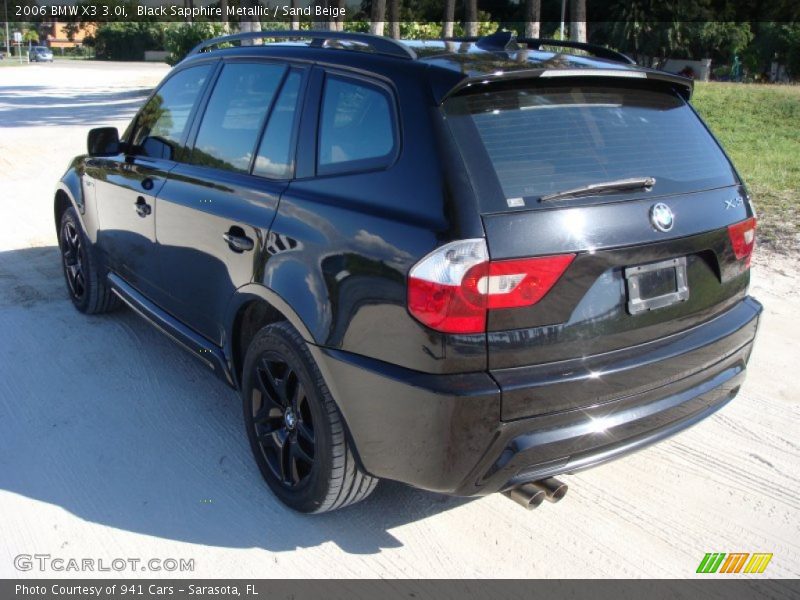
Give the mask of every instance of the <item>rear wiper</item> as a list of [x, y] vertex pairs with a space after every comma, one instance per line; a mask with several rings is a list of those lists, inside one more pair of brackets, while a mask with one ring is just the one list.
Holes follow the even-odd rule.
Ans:
[[564, 198], [588, 196], [599, 194], [642, 189], [650, 192], [656, 181], [654, 177], [643, 177], [641, 178], [631, 178], [591, 184], [542, 196], [538, 199], [542, 202], [546, 202]]

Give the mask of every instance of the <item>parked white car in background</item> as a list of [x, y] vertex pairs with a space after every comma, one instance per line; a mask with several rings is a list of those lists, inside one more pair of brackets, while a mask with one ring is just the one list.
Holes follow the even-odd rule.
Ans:
[[41, 46], [36, 46], [30, 49], [29, 56], [29, 62], [53, 62], [53, 54], [51, 50], [47, 47]]

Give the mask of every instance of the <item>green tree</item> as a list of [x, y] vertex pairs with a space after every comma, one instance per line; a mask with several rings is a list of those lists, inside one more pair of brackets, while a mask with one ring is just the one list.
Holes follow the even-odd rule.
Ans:
[[176, 23], [168, 25], [165, 34], [165, 48], [169, 53], [167, 61], [171, 66], [181, 61], [196, 45], [205, 40], [223, 35], [225, 31], [224, 23], [200, 22], [193, 23]]
[[786, 65], [790, 76], [794, 79], [800, 78], [800, 23], [781, 23], [769, 22], [753, 24], [757, 28], [752, 43], [742, 52], [745, 65], [752, 72], [759, 72], [768, 71], [773, 61]]
[[23, 31], [22, 39], [24, 43], [28, 43], [37, 44], [40, 38], [39, 33], [35, 28], [31, 28]]
[[95, 35], [94, 43], [97, 58], [108, 60], [118, 60], [122, 61], [143, 60], [145, 50], [163, 50], [165, 42], [165, 27], [162, 23], [134, 22], [109, 22], [99, 26]]

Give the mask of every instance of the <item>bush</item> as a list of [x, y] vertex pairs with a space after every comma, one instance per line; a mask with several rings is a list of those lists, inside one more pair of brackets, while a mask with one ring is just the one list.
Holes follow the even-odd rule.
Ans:
[[79, 46], [67, 47], [50, 47], [55, 57], [64, 57], [86, 59], [95, 58], [94, 48], [86, 45], [77, 45]]
[[171, 65], [178, 64], [196, 45], [205, 40], [225, 34], [224, 25], [220, 23], [200, 22], [197, 23], [188, 23], [172, 24], [168, 26], [165, 35], [165, 48], [169, 53], [166, 60]]
[[94, 42], [97, 59], [128, 61], [143, 60], [145, 50], [164, 50], [164, 26], [156, 23], [116, 22], [102, 24], [96, 32]]

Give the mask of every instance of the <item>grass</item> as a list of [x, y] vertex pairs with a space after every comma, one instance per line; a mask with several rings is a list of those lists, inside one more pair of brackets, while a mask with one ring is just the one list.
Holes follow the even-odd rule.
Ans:
[[[0, 68], [4, 67], [25, 66], [32, 64], [40, 64], [38, 63], [29, 63], [25, 57], [21, 63], [17, 57], [16, 57], [7, 58], [0, 61]], [[94, 57], [61, 56], [60, 56], [54, 56], [55, 62], [70, 61], [80, 61], [95, 60]]]
[[96, 60], [94, 56], [87, 56], [65, 55], [54, 54], [55, 61], [77, 61], [92, 60]]
[[697, 83], [693, 104], [726, 149], [747, 185], [755, 204], [759, 221], [759, 241], [779, 251], [786, 253], [800, 251], [800, 86], [787, 86], [721, 83]]

